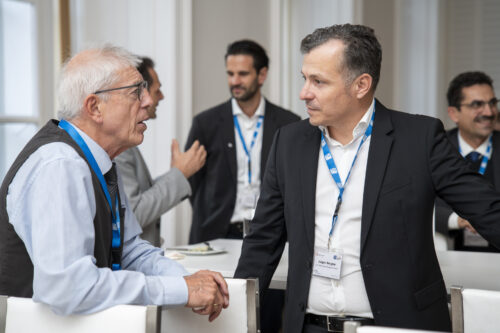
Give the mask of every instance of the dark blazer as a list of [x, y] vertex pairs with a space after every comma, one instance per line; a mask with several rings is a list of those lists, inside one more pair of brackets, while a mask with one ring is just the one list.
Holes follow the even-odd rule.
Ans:
[[[186, 145], [187, 150], [195, 140], [199, 140], [205, 147], [207, 151], [207, 158], [204, 167], [189, 179], [192, 191], [190, 199], [193, 209], [193, 216], [189, 242], [196, 243], [212, 239], [221, 238], [226, 236], [235, 205], [237, 185], [237, 166], [234, 127], [231, 100], [203, 112], [194, 117]], [[269, 151], [275, 131], [282, 126], [300, 120], [298, 116], [271, 103], [266, 100], [262, 139], [261, 162], [261, 182], [262, 180]]]
[[[488, 247], [480, 248], [463, 247], [463, 230], [448, 230], [448, 220], [453, 211], [450, 206], [445, 203], [442, 199], [437, 198], [436, 203], [436, 231], [453, 238], [455, 245], [455, 249], [476, 250], [494, 252], [499, 252], [500, 250], [494, 247], [490, 244]], [[494, 131], [492, 137], [492, 154], [485, 171], [484, 177], [494, 185], [495, 189], [500, 190], [500, 132]], [[447, 132], [447, 136], [454, 147], [458, 150], [458, 128], [455, 128]], [[473, 195], [471, 191], [468, 192]]]
[[[441, 122], [436, 119], [388, 110], [377, 101], [373, 130], [368, 157], [362, 209], [360, 264], [369, 301], [376, 325], [438, 330], [451, 330], [445, 286], [433, 244], [432, 218], [435, 197], [438, 193], [457, 211], [468, 218], [478, 230], [494, 243], [500, 244], [500, 196], [482, 177], [466, 168], [464, 161], [447, 139]], [[289, 243], [289, 256], [288, 275], [285, 304], [284, 332], [301, 332], [308, 298], [312, 270], [315, 227], [315, 199], [320, 133], [318, 128], [304, 120], [278, 130], [271, 149], [259, 200], [249, 234], [245, 237], [235, 277], [258, 277], [261, 290], [266, 292], [287, 240]], [[464, 193], [471, 190], [477, 194], [472, 197]]]

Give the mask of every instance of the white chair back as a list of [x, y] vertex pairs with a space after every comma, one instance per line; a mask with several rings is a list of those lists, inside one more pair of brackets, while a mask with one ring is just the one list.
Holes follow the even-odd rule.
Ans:
[[257, 333], [259, 329], [259, 306], [258, 283], [257, 279], [226, 279], [229, 288], [230, 304], [228, 308], [223, 310], [219, 317], [210, 323], [207, 316], [201, 316], [192, 312], [188, 307], [167, 309], [162, 311], [162, 332], [181, 332], [185, 333], [198, 332], [210, 333], [215, 332], [248, 333], [246, 332]]
[[43, 333], [83, 333], [92, 332], [115, 333], [159, 333], [160, 307], [152, 306], [144, 306], [124, 305], [116, 306], [100, 312], [89, 315], [80, 315], [60, 316], [53, 313], [48, 306], [34, 302], [29, 298], [24, 298], [0, 296], [0, 311], [3, 311], [0, 317], [0, 333], [30, 333], [34, 332]]
[[452, 319], [452, 326], [453, 332], [462, 333], [475, 333], [498, 332], [500, 327], [500, 291], [495, 291], [475, 289], [467, 289], [457, 286], [452, 286], [451, 291]]

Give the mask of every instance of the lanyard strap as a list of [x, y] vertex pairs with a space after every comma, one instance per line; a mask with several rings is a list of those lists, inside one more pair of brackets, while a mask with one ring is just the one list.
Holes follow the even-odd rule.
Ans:
[[252, 139], [250, 146], [250, 149], [247, 148], [241, 129], [238, 120], [237, 115], [234, 115], [233, 118], [234, 122], [234, 126], [236, 127], [238, 133], [243, 147], [248, 160], [248, 180], [250, 185], [251, 183], [251, 178], [252, 180], [251, 171], [251, 154], [252, 149], [255, 144], [256, 138], [258, 136], [259, 130], [262, 125], [264, 118], [263, 114], [259, 116], [257, 121], [256, 128], [253, 134]]
[[[113, 206], [111, 202], [111, 197], [108, 190], [107, 185], [101, 170], [89, 148], [83, 139], [73, 126], [72, 126], [64, 119], [59, 122], [59, 127], [66, 131], [77, 144], [83, 152], [88, 162], [99, 180], [102, 189], [106, 197], [112, 216], [112, 248], [119, 248], [121, 243], [120, 232], [120, 219], [118, 199], [118, 193], [115, 200], [116, 206], [116, 213], [113, 209]], [[113, 264], [112, 266], [113, 270], [120, 270], [120, 264]]]
[[[491, 156], [492, 142], [492, 135], [490, 135], [489, 142], [487, 147], [486, 152], [482, 159], [479, 170], [478, 172], [482, 175], [484, 175], [488, 163]], [[459, 147], [459, 151], [462, 156], [465, 157], [462, 150], [460, 146]]]
[[321, 145], [325, 161], [331, 174], [331, 175], [339, 190], [339, 193], [333, 217], [332, 218], [332, 223], [331, 228], [329, 233], [328, 244], [328, 248], [330, 248], [330, 243], [334, 228], [338, 218], [338, 214], [342, 203], [343, 194], [351, 173], [362, 145], [372, 133], [375, 110], [374, 110], [369, 124], [362, 138], [352, 162], [351, 166], [349, 170], [346, 179], [343, 185], [332, 155], [322, 131], [321, 136]]

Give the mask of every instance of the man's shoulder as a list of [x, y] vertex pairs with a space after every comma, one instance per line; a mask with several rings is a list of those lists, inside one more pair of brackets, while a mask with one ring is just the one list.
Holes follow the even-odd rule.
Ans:
[[120, 163], [129, 161], [136, 160], [140, 154], [138, 147], [132, 147], [119, 154], [115, 159], [116, 163]]
[[301, 120], [301, 118], [296, 114], [289, 110], [283, 108], [277, 105], [272, 103], [266, 99], [266, 112], [274, 113], [278, 119], [282, 120], [288, 123], [289, 122], [295, 122]]
[[409, 113], [396, 110], [388, 109], [384, 109], [386, 110], [381, 112], [388, 112], [390, 118], [396, 127], [398, 126], [407, 125], [407, 126], [417, 128], [440, 124], [440, 126], [443, 126], [441, 121], [434, 117], [426, 115]]
[[302, 134], [306, 135], [317, 134], [319, 135], [320, 131], [318, 127], [311, 125], [308, 118], [306, 119], [292, 122], [280, 128], [280, 135], [287, 138], [292, 139], [297, 137]]
[[197, 114], [194, 118], [197, 119], [201, 121], [211, 119], [213, 120], [214, 117], [218, 117], [222, 115], [224, 113], [223, 112], [227, 111], [231, 112], [231, 102], [232, 101], [228, 100], [224, 102], [217, 105], [204, 110]]

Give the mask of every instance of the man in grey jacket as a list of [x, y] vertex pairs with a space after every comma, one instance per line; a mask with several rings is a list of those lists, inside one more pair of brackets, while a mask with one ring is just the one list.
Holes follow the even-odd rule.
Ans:
[[[153, 180], [138, 147], [130, 148], [118, 156], [115, 160], [120, 170], [124, 186], [132, 209], [143, 230], [141, 237], [156, 246], [160, 246], [160, 216], [166, 212], [191, 194], [191, 188], [187, 179], [196, 172], [204, 165], [206, 157], [205, 148], [197, 141], [185, 152], [180, 151], [178, 142], [174, 139], [171, 146], [171, 169]], [[161, 84], [154, 68], [154, 62], [149, 58], [143, 57], [137, 69], [148, 83], [148, 91], [153, 101], [152, 105], [147, 109], [150, 119], [156, 118], [156, 109], [159, 103], [164, 97], [161, 91]]]

